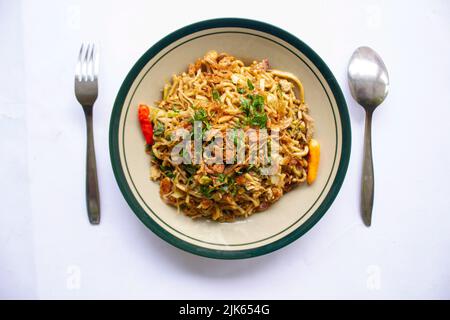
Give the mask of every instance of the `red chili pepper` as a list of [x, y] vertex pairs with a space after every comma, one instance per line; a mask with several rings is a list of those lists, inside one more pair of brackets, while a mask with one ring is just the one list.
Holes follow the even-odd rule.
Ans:
[[152, 145], [153, 143], [153, 127], [151, 121], [149, 117], [150, 113], [150, 110], [148, 106], [143, 104], [140, 104], [138, 110], [138, 117], [140, 124], [142, 132], [148, 145]]

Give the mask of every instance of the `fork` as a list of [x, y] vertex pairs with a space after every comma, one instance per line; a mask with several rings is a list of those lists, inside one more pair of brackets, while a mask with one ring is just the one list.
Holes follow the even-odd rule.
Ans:
[[99, 224], [100, 220], [100, 207], [98, 183], [96, 163], [93, 133], [93, 107], [98, 95], [98, 60], [94, 44], [83, 44], [80, 49], [75, 75], [75, 94], [78, 101], [82, 106], [85, 115], [87, 132], [86, 174], [86, 201], [89, 220], [91, 224]]

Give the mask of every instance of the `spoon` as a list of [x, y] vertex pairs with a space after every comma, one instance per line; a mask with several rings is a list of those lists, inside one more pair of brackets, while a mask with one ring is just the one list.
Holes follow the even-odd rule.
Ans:
[[364, 149], [364, 153], [362, 181], [361, 207], [363, 220], [367, 227], [371, 225], [374, 196], [374, 177], [371, 142], [371, 129], [372, 115], [376, 107], [382, 103], [388, 94], [389, 88], [389, 76], [385, 65], [379, 55], [372, 49], [368, 47], [359, 47], [353, 54], [349, 62], [348, 69], [348, 78], [350, 91], [353, 97], [366, 111], [365, 122]]

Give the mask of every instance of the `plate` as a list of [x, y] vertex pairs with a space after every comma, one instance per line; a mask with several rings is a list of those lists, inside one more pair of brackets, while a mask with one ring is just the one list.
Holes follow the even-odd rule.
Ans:
[[[351, 130], [347, 107], [341, 90], [334, 76], [320, 57], [308, 46], [290, 33], [271, 25], [253, 20], [227, 18], [204, 21], [187, 26], [170, 34], [151, 47], [136, 63], [126, 77], [117, 95], [110, 121], [110, 155], [115, 177], [122, 193], [134, 213], [147, 227], [164, 240], [177, 247], [198, 255], [214, 258], [231, 259], [248, 258], [268, 253], [287, 245], [307, 232], [326, 212], [337, 195], [345, 176], [349, 160], [351, 145]], [[310, 108], [310, 114], [315, 120], [315, 138], [321, 143], [321, 158], [317, 180], [310, 186], [303, 185], [289, 192], [267, 210], [253, 215], [246, 219], [230, 223], [219, 223], [207, 220], [192, 220], [163, 202], [159, 195], [159, 184], [149, 180], [150, 158], [145, 153], [144, 142], [137, 119], [138, 103], [152, 104], [161, 98], [161, 87], [170, 80], [172, 75], [185, 71], [188, 65], [212, 49], [233, 55], [247, 63], [267, 58], [273, 68], [291, 72], [298, 76], [304, 85], [306, 101]]]

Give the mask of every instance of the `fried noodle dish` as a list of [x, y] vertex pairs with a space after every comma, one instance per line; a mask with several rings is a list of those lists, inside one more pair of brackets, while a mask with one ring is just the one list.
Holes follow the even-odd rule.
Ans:
[[[314, 130], [313, 122], [304, 99], [304, 89], [299, 79], [291, 73], [270, 68], [268, 60], [254, 61], [249, 65], [229, 54], [209, 51], [204, 57], [189, 65], [187, 71], [173, 76], [171, 82], [164, 86], [161, 100], [153, 108], [143, 104], [139, 105], [139, 118], [142, 130], [147, 141], [147, 153], [151, 155], [150, 178], [155, 181], [159, 181], [161, 198], [170, 205], [174, 206], [188, 216], [194, 218], [206, 218], [221, 222], [229, 222], [239, 218], [245, 218], [255, 213], [266, 209], [294, 187], [306, 182], [310, 184], [316, 179], [319, 155], [319, 143], [312, 138]], [[212, 128], [224, 133], [231, 129], [239, 129], [245, 132], [250, 129], [279, 130], [279, 144], [278, 157], [273, 175], [261, 175], [261, 163], [250, 163], [247, 152], [243, 162], [210, 164], [204, 158], [199, 164], [185, 163], [176, 163], [171, 157], [172, 150], [179, 141], [173, 140], [172, 133], [179, 129], [184, 129], [193, 134], [193, 121], [201, 121], [203, 134]], [[248, 139], [244, 139], [241, 148], [248, 148]], [[229, 151], [223, 146], [224, 158]], [[203, 141], [203, 146], [207, 145], [208, 141]]]

